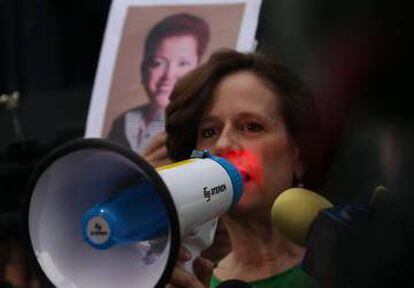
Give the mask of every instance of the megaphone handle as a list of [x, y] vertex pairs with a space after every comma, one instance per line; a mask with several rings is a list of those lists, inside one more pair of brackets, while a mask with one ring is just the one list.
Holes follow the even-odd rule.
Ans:
[[193, 265], [195, 258], [199, 256], [203, 250], [207, 248], [213, 243], [216, 229], [217, 228], [218, 218], [216, 218], [198, 227], [196, 231], [191, 231], [193, 232], [183, 238], [183, 246], [188, 249], [191, 254], [191, 260], [187, 261], [182, 264], [187, 271], [194, 272]]

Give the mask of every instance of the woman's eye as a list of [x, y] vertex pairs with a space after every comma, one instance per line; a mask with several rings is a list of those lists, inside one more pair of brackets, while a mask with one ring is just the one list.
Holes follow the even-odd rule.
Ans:
[[186, 60], [181, 60], [180, 62], [179, 60], [178, 66], [181, 67], [186, 67], [190, 65], [190, 62]]
[[151, 68], [156, 68], [161, 67], [164, 63], [163, 61], [158, 59], [158, 60], [156, 59], [152, 61], [150, 65]]
[[205, 129], [201, 129], [200, 134], [201, 137], [204, 138], [212, 138], [216, 133], [215, 129], [211, 128], [203, 128]]
[[263, 125], [259, 123], [255, 122], [247, 122], [242, 126], [242, 130], [248, 132], [253, 132], [255, 133], [263, 131]]

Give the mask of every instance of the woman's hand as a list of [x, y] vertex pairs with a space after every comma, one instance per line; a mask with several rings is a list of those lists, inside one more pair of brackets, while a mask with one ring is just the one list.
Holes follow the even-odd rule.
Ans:
[[[214, 264], [206, 258], [199, 256], [194, 261], [193, 267], [194, 269], [194, 274], [188, 271], [178, 264], [175, 267], [169, 283], [165, 288], [202, 288], [209, 287], [210, 280], [212, 272], [214, 268]], [[188, 250], [183, 247], [180, 250], [178, 261], [180, 263], [188, 261], [191, 259], [191, 255]]]
[[146, 149], [142, 155], [144, 159], [148, 162], [154, 167], [156, 168], [165, 165], [172, 163], [168, 156], [166, 144], [167, 138], [167, 133], [165, 132], [161, 132], [153, 137], [151, 141]]

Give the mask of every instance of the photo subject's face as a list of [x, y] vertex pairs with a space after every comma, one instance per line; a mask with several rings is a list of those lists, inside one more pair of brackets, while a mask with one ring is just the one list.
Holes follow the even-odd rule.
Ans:
[[199, 59], [197, 53], [197, 43], [194, 37], [190, 35], [184, 35], [180, 36], [173, 36], [166, 38], [161, 41], [154, 54], [154, 58], [148, 69], [149, 74], [148, 81], [148, 88], [154, 101], [161, 107], [166, 107], [169, 102], [169, 97], [177, 80], [198, 65]]
[[215, 89], [212, 108], [202, 117], [198, 132], [197, 149], [209, 149], [212, 153], [226, 158], [235, 164], [243, 174], [251, 174], [245, 181], [244, 192], [237, 209], [245, 209], [253, 211], [270, 209], [278, 193], [291, 186], [294, 170], [299, 164], [297, 147], [293, 144], [288, 133], [284, 119], [280, 112], [279, 97], [263, 83], [261, 79], [251, 72], [243, 71], [226, 76]]

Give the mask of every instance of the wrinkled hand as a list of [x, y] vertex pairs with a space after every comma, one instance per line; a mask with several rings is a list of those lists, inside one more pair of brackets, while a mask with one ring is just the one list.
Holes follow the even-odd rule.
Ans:
[[145, 160], [151, 164], [155, 168], [172, 163], [172, 162], [168, 157], [167, 148], [166, 146], [167, 136], [166, 132], [161, 132], [153, 137], [150, 143], [147, 148], [142, 155]]
[[[193, 266], [194, 270], [194, 274], [188, 271], [178, 264], [175, 267], [169, 283], [165, 288], [202, 288], [209, 287], [210, 280], [214, 267], [214, 263], [203, 257], [199, 256], [194, 261]], [[191, 255], [188, 250], [183, 247], [181, 247], [179, 254], [178, 262], [180, 263], [188, 261], [191, 259]]]

